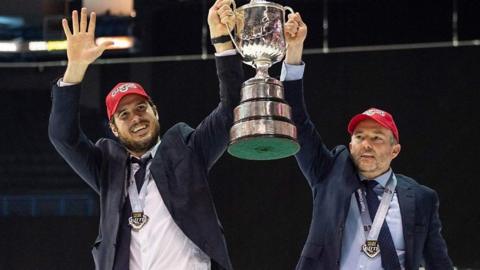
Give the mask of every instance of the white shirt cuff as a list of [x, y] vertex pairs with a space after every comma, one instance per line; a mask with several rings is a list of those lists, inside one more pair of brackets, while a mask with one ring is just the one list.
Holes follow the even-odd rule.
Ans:
[[60, 78], [57, 82], [57, 86], [59, 87], [63, 87], [75, 85], [75, 83], [69, 83], [63, 82], [63, 78]]
[[303, 77], [305, 67], [305, 63], [302, 61], [303, 62], [299, 65], [293, 65], [287, 64], [283, 61], [282, 68], [280, 79], [282, 81], [290, 81], [302, 79]]
[[228, 56], [235, 55], [237, 53], [235, 49], [230, 49], [219, 53], [215, 53], [215, 56], [220, 57], [224, 56]]

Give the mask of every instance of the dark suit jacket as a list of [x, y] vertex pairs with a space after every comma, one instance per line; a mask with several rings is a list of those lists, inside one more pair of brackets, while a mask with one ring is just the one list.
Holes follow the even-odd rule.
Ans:
[[[312, 190], [313, 198], [313, 214], [309, 234], [296, 268], [301, 270], [339, 269], [343, 233], [352, 193], [360, 187], [356, 169], [346, 146], [338, 146], [329, 152], [316, 130], [307, 113], [303, 95], [303, 89], [302, 80], [285, 82], [286, 100], [292, 106], [293, 114], [293, 119], [297, 127], [299, 142], [302, 148], [295, 157]], [[452, 265], [447, 253], [446, 244], [441, 234], [441, 224], [438, 214], [439, 201], [435, 191], [419, 184], [412, 179], [402, 175], [396, 174], [398, 182], [396, 189], [402, 217], [402, 223], [406, 249], [406, 269], [418, 269], [424, 260], [427, 269], [452, 269]]]
[[[233, 108], [238, 104], [243, 73], [239, 56], [228, 56], [216, 58], [217, 71], [220, 82], [220, 104], [195, 130], [183, 123], [176, 124], [165, 133], [150, 168], [154, 179], [164, 202], [175, 222], [188, 237], [212, 259], [212, 268], [232, 269], [221, 225], [218, 219], [207, 181], [207, 173], [226, 148], [229, 138], [229, 130], [233, 121]], [[52, 109], [49, 122], [49, 137], [56, 149], [85, 182], [93, 188], [100, 196], [100, 223], [99, 234], [92, 251], [96, 267], [101, 270], [112, 269], [114, 258], [121, 210], [125, 200], [127, 161], [128, 155], [124, 147], [115, 141], [103, 138], [93, 144], [80, 129], [78, 116], [79, 108], [80, 86], [61, 87], [53, 86], [52, 95]]]

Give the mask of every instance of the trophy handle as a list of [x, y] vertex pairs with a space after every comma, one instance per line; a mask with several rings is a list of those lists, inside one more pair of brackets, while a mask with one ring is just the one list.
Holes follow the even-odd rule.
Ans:
[[[293, 14], [295, 13], [293, 9], [292, 8], [288, 6], [284, 6], [284, 10], [287, 11], [288, 11]], [[288, 43], [285, 48], [285, 50], [288, 49]], [[286, 16], [286, 11], [285, 14]]]
[[284, 8], [285, 10], [290, 12], [291, 13], [295, 13], [293, 9], [292, 8], [288, 6], [284, 6]]
[[[233, 36], [231, 32], [232, 32], [227, 23], [225, 25], [228, 31], [229, 36], [237, 51], [241, 56], [243, 59], [244, 57], [244, 55], [240, 48], [236, 42], [234, 37]], [[234, 0], [232, 0], [231, 3], [233, 7], [233, 11], [235, 15], [236, 13], [236, 4]]]

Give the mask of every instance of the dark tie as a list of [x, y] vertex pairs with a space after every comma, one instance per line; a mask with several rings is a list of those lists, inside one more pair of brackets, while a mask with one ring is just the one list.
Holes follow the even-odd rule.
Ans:
[[[378, 239], [380, 247], [380, 253], [382, 260], [382, 265], [385, 270], [394, 270], [401, 269], [400, 266], [398, 257], [388, 225], [385, 219], [380, 232]], [[366, 188], [366, 197], [370, 215], [372, 219], [372, 223], [380, 203], [374, 189], [378, 184], [378, 182], [373, 180], [364, 181]]]
[[[117, 237], [116, 251], [115, 256], [113, 270], [129, 270], [129, 265], [131, 228], [128, 223], [128, 219], [132, 213], [129, 197], [127, 197], [124, 204], [121, 214], [120, 219], [119, 229]], [[132, 157], [131, 159], [131, 163], [139, 163], [139, 169], [135, 172], [134, 176], [138, 191], [140, 190], [145, 178], [146, 171], [146, 167], [151, 157], [149, 154], [149, 156], [139, 159]]]
[[133, 157], [132, 156], [131, 161], [132, 163], [136, 163], [139, 165], [139, 169], [135, 172], [134, 176], [136, 184], [138, 191], [140, 191], [145, 179], [146, 169], [147, 165], [151, 158], [151, 154], [147, 156], [140, 159]]

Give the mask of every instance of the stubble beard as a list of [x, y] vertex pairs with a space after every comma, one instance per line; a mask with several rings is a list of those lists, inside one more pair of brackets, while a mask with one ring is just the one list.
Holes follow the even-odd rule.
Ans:
[[351, 155], [351, 157], [353, 160], [358, 172], [361, 173], [367, 173], [375, 171], [377, 168], [378, 170], [378, 164], [376, 160], [373, 161], [373, 163], [366, 164], [365, 162], [362, 162], [361, 157], [360, 155], [356, 156]]
[[149, 140], [141, 141], [136, 141], [125, 137], [119, 134], [118, 138], [121, 143], [125, 148], [131, 152], [136, 153], [142, 153], [147, 151], [153, 147], [158, 141], [160, 132], [160, 127], [159, 123], [155, 121], [153, 125], [154, 125], [154, 128], [153, 133]]

